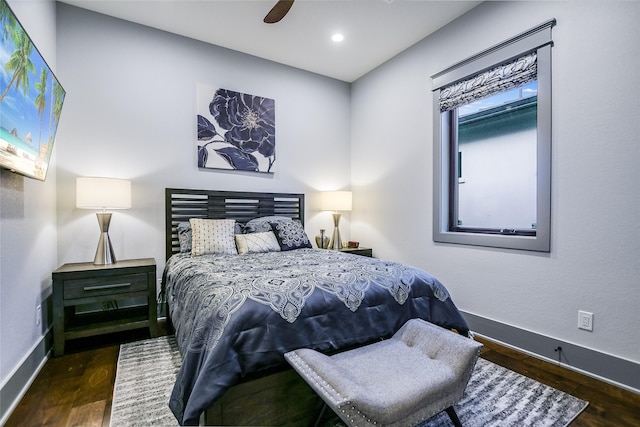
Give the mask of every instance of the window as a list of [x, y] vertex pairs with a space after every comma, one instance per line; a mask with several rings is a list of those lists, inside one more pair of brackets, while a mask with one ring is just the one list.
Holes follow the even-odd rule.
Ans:
[[556, 23], [552, 20], [432, 76], [434, 89], [434, 241], [443, 242], [549, 252], [550, 248], [551, 104], [551, 29]]

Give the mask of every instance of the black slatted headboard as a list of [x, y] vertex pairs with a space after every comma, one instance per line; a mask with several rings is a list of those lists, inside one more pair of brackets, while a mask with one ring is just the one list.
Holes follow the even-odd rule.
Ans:
[[254, 218], [272, 215], [285, 216], [300, 220], [304, 225], [304, 194], [220, 191], [165, 188], [166, 238], [166, 258], [180, 251], [177, 233], [177, 225], [181, 222], [187, 222], [191, 218], [228, 219], [234, 219], [239, 222], [244, 223]]

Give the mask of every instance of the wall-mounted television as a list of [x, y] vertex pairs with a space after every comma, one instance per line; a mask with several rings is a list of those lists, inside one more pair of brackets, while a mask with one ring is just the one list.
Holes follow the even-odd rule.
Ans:
[[25, 176], [45, 181], [64, 99], [66, 93], [5, 0], [0, 1], [0, 166]]

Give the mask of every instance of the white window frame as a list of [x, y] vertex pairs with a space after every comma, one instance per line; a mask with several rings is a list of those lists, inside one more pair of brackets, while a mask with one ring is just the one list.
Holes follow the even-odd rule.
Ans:
[[[437, 242], [513, 249], [546, 252], [550, 252], [551, 218], [551, 51], [552, 44], [551, 29], [556, 23], [555, 18], [519, 35], [458, 63], [432, 76], [433, 89], [433, 151], [433, 171], [434, 175], [433, 188], [434, 199], [433, 208], [433, 240]], [[443, 120], [443, 114], [440, 109], [440, 92], [443, 88], [515, 59], [522, 55], [537, 50], [537, 73], [538, 89], [537, 122], [537, 138], [536, 227], [534, 235], [513, 235], [509, 229], [496, 232], [474, 232], [453, 230], [450, 224], [452, 200], [454, 192], [450, 188], [450, 175], [452, 167], [457, 167], [457, 158], [450, 159], [451, 148], [450, 131], [447, 120]]]

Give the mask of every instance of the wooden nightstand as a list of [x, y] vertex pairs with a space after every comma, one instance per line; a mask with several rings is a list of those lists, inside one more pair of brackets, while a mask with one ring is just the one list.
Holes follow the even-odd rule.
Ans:
[[372, 248], [359, 247], [357, 248], [345, 248], [339, 249], [339, 251], [354, 254], [368, 257], [372, 257]]
[[[53, 285], [53, 306], [54, 356], [63, 355], [66, 340], [108, 333], [148, 327], [152, 338], [158, 336], [156, 293], [156, 264], [153, 258], [120, 261], [110, 265], [95, 265], [91, 263], [72, 263], [61, 266], [52, 273]], [[76, 313], [77, 306], [81, 305], [101, 303], [115, 304], [119, 301], [145, 296], [147, 300], [146, 305], [129, 308], [115, 309], [84, 313]]]

